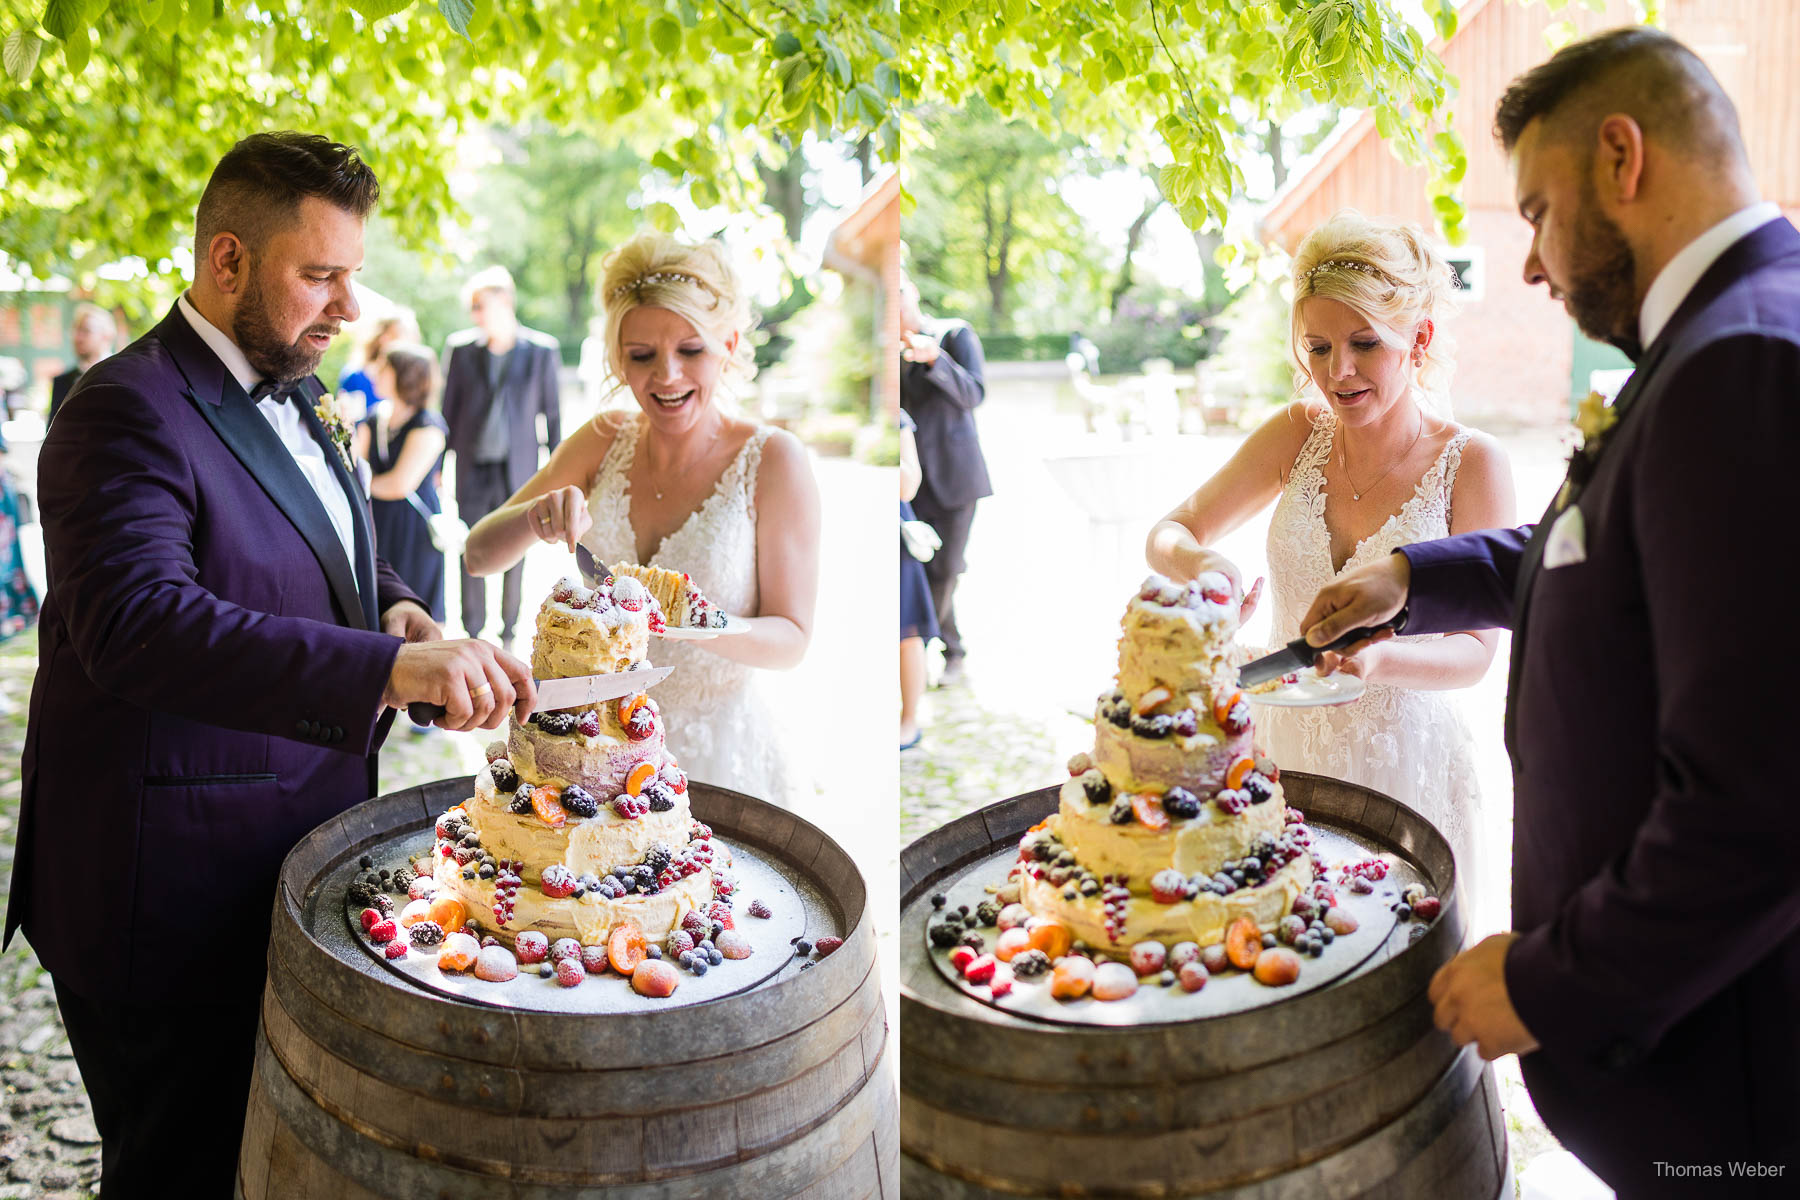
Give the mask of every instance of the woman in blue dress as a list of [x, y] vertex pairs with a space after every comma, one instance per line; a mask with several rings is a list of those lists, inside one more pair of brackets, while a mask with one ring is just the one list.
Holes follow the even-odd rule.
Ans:
[[[917, 718], [917, 705], [926, 685], [925, 645], [932, 638], [939, 636], [935, 608], [922, 562], [910, 553], [903, 537], [900, 550], [900, 657], [901, 683], [900, 750], [915, 748], [923, 737]], [[914, 438], [912, 418], [904, 411], [900, 412], [900, 519], [902, 523], [916, 519], [909, 501], [919, 488], [922, 476]]]
[[445, 615], [445, 556], [432, 542], [429, 518], [441, 511], [438, 489], [448, 430], [441, 416], [430, 408], [436, 384], [436, 361], [429, 348], [413, 345], [394, 345], [371, 366], [371, 379], [387, 401], [357, 426], [357, 452], [368, 461], [373, 474], [369, 485], [376, 545], [380, 554], [429, 608], [434, 619], [442, 623]]
[[395, 345], [410, 345], [419, 341], [419, 333], [415, 319], [408, 310], [401, 309], [377, 321], [357, 365], [346, 368], [339, 380], [337, 392], [340, 397], [359, 396], [361, 405], [346, 414], [346, 419], [360, 421], [374, 414], [391, 393], [382, 389], [375, 375], [388, 347]]

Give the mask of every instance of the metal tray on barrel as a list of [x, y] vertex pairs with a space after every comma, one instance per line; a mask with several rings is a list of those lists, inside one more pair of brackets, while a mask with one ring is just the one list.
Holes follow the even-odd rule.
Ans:
[[1133, 1025], [1059, 1024], [1020, 1017], [970, 996], [946, 980], [932, 961], [923, 930], [933, 910], [929, 898], [984, 867], [1058, 806], [1057, 786], [1016, 796], [962, 817], [913, 842], [901, 855], [901, 1180], [907, 1198], [1199, 1196], [1252, 1200], [1491, 1200], [1512, 1187], [1495, 1075], [1470, 1047], [1459, 1050], [1433, 1024], [1427, 990], [1432, 974], [1461, 948], [1466, 925], [1451, 850], [1443, 837], [1413, 810], [1369, 788], [1288, 770], [1280, 777], [1288, 804], [1305, 812], [1308, 825], [1397, 856], [1445, 901], [1441, 913], [1415, 943], [1403, 928], [1353, 969], [1315, 989], [1198, 1019]]
[[841, 935], [844, 945], [805, 970], [799, 959], [730, 994], [696, 1003], [630, 1005], [625, 1012], [571, 1012], [485, 1005], [417, 985], [369, 954], [346, 925], [343, 893], [363, 854], [384, 861], [428, 844], [436, 816], [473, 793], [472, 777], [431, 783], [367, 801], [314, 830], [283, 864], [275, 903], [267, 982], [236, 1192], [246, 1200], [303, 1195], [359, 1200], [376, 1197], [531, 1198], [602, 1195], [637, 1200], [717, 1196], [896, 1197], [900, 1194], [894, 1084], [865, 882], [849, 856], [819, 829], [791, 813], [741, 793], [694, 782], [688, 794], [695, 818], [781, 876], [805, 910], [806, 937]]

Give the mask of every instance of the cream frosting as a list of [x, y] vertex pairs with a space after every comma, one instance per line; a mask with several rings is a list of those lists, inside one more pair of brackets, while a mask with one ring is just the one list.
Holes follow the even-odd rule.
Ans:
[[488, 769], [477, 776], [475, 802], [464, 807], [483, 847], [497, 859], [514, 859], [525, 863], [523, 876], [529, 886], [540, 878], [542, 869], [552, 863], [565, 863], [578, 877], [586, 873], [602, 875], [615, 866], [638, 863], [651, 847], [660, 843], [676, 851], [687, 844], [691, 817], [687, 794], [674, 795], [675, 806], [667, 812], [651, 812], [634, 819], [619, 816], [601, 797], [598, 815], [590, 818], [569, 817], [562, 827], [550, 827], [534, 814], [512, 814], [506, 797], [496, 793]]
[[634, 742], [617, 731], [616, 704], [610, 702], [603, 707], [601, 734], [593, 738], [578, 731], [567, 735], [551, 735], [529, 723], [521, 725], [514, 721], [508, 730], [507, 757], [522, 779], [533, 784], [580, 783], [603, 804], [623, 790], [628, 773], [641, 762], [649, 762], [660, 768], [669, 761], [660, 720], [648, 738]]
[[[635, 662], [646, 659], [649, 639], [649, 605], [634, 612], [613, 602], [606, 589], [589, 589], [572, 580], [564, 579], [542, 605], [537, 616], [532, 658], [533, 673], [538, 679], [560, 678], [625, 671]], [[572, 603], [556, 600], [558, 594], [570, 595]], [[599, 608], [587, 607], [599, 595]]]
[[[584, 945], [602, 945], [611, 929], [623, 921], [634, 921], [652, 944], [661, 943], [689, 911], [704, 908], [712, 899], [712, 871], [705, 868], [652, 895], [631, 894], [612, 900], [590, 893], [579, 899], [549, 897], [528, 877], [514, 895], [509, 923], [501, 925], [493, 909], [496, 893], [493, 879], [464, 879], [454, 859], [440, 859], [434, 873], [442, 895], [447, 893], [461, 901], [469, 917], [510, 945], [518, 932], [529, 929], [541, 932], [550, 940], [571, 936]], [[721, 865], [729, 859], [723, 847], [715, 842], [716, 861]]]
[[1197, 734], [1191, 736], [1173, 735], [1160, 739], [1146, 738], [1096, 715], [1093, 761], [1117, 791], [1160, 793], [1174, 786], [1186, 787], [1204, 800], [1222, 788], [1230, 763], [1252, 752], [1252, 732], [1247, 729], [1238, 735], [1227, 735], [1208, 717], [1201, 717]]
[[1158, 871], [1172, 867], [1186, 876], [1215, 873], [1224, 862], [1245, 857], [1260, 837], [1279, 838], [1283, 830], [1286, 806], [1277, 783], [1274, 797], [1235, 816], [1226, 815], [1215, 803], [1202, 803], [1197, 817], [1173, 820], [1168, 830], [1156, 831], [1135, 820], [1126, 824], [1112, 824], [1109, 818], [1110, 803], [1090, 804], [1079, 781], [1072, 778], [1061, 787], [1059, 812], [1050, 822], [1080, 865], [1100, 877], [1125, 877], [1133, 894], [1149, 894], [1151, 879]]

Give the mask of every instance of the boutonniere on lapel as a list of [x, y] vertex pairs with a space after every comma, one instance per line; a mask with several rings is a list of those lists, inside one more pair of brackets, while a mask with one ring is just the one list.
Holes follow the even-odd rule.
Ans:
[[338, 411], [333, 394], [327, 392], [318, 400], [313, 411], [327, 432], [346, 470], [354, 477], [356, 470], [351, 451], [352, 438], [350, 429]]
[[1580, 488], [1584, 487], [1593, 474], [1607, 435], [1618, 422], [1620, 415], [1619, 409], [1598, 391], [1591, 391], [1579, 404], [1573, 422], [1579, 440], [1571, 452], [1568, 473], [1556, 500], [1558, 510], [1566, 508]]

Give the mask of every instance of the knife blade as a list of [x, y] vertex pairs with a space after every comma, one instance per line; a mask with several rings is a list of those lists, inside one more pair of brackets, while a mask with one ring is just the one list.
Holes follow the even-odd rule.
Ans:
[[1404, 627], [1408, 611], [1404, 607], [1399, 614], [1378, 625], [1353, 629], [1328, 644], [1316, 647], [1309, 644], [1304, 637], [1289, 642], [1281, 649], [1246, 663], [1240, 670], [1239, 687], [1252, 687], [1314, 665], [1320, 652], [1339, 650], [1388, 629], [1397, 631]]
[[[674, 671], [672, 666], [639, 670], [533, 681], [537, 690], [536, 712], [587, 706], [637, 693], [665, 680]], [[446, 710], [443, 706], [426, 702], [415, 702], [407, 706], [408, 715], [416, 724], [425, 725], [443, 716]]]

